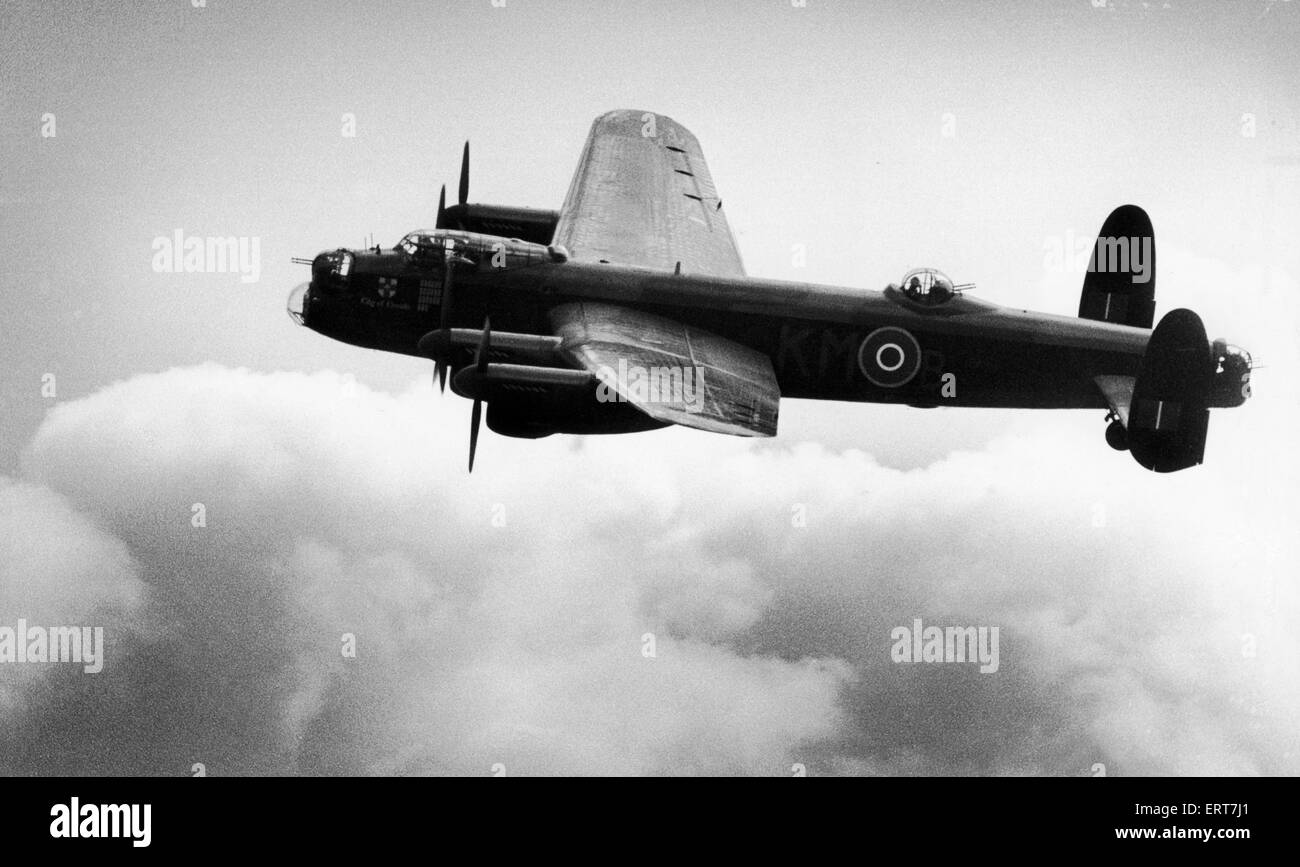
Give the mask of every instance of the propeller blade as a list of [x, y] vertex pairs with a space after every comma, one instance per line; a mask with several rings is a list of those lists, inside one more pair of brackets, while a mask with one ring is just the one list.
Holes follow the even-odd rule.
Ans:
[[453, 271], [455, 263], [451, 256], [447, 256], [444, 270], [444, 282], [440, 305], [440, 328], [444, 329], [448, 328], [452, 296]]
[[[449, 318], [452, 299], [453, 274], [456, 261], [449, 255], [444, 267], [444, 282], [439, 314], [440, 329], [447, 330], [450, 322]], [[436, 359], [435, 370], [434, 374], [439, 386], [439, 391], [444, 394], [448, 372], [448, 361], [446, 357]], [[440, 216], [442, 202], [440, 197]]]
[[[486, 372], [489, 364], [490, 337], [490, 317], [485, 317], [482, 335], [475, 354], [475, 366], [478, 373], [482, 374]], [[481, 419], [481, 399], [476, 396], [472, 410], [469, 461], [469, 471], [472, 472]]]
[[445, 221], [445, 205], [446, 191], [445, 184], [443, 184], [440, 191], [435, 228], [446, 228]]
[[469, 173], [469, 142], [466, 140], [463, 153], [458, 193], [458, 200], [461, 205], [466, 204], [468, 195]]
[[484, 325], [479, 345], [476, 351], [475, 360], [476, 368], [480, 374], [486, 372], [488, 366], [490, 342], [490, 317], [485, 317]]
[[472, 473], [477, 446], [478, 436], [481, 419], [481, 400], [475, 399], [473, 404], [472, 411], [469, 454], [468, 465], [468, 471]]

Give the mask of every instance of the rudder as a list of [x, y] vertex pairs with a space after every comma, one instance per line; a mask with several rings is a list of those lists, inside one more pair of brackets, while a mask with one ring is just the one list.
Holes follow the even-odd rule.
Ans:
[[1142, 208], [1130, 204], [1117, 207], [1105, 220], [1096, 240], [1083, 285], [1078, 315], [1082, 318], [1150, 329], [1154, 320], [1156, 267], [1154, 233], [1150, 218]]
[[1200, 316], [1187, 309], [1177, 309], [1166, 314], [1152, 333], [1134, 385], [1127, 427], [1128, 445], [1135, 460], [1145, 468], [1162, 473], [1176, 471], [1200, 464], [1203, 458], [1209, 419], [1208, 401], [1215, 365]]

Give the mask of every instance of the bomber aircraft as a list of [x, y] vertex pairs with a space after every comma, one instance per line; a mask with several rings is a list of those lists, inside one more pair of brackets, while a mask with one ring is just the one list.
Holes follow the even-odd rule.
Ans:
[[458, 204], [447, 206], [443, 187], [434, 229], [410, 232], [393, 247], [338, 248], [310, 259], [311, 279], [290, 294], [289, 311], [296, 323], [354, 346], [430, 358], [439, 385], [473, 401], [468, 460], [472, 472], [484, 402], [489, 429], [511, 437], [636, 432], [674, 424], [738, 436], [774, 436], [781, 397], [956, 407], [1106, 409], [1106, 442], [1156, 473], [1181, 470], [1202, 463], [1210, 409], [1240, 406], [1250, 395], [1251, 355], [1222, 339], [1210, 341], [1198, 315], [1187, 309], [1170, 310], [1154, 327], [1155, 251], [1152, 223], [1141, 207], [1121, 205], [1103, 222], [1083, 284], [1077, 317], [1025, 311], [980, 300], [935, 269], [918, 269], [880, 291], [752, 278], [748, 276], [697, 139], [681, 124], [653, 112], [617, 109], [595, 119], [564, 203], [559, 211], [468, 203], [469, 144], [462, 157]]

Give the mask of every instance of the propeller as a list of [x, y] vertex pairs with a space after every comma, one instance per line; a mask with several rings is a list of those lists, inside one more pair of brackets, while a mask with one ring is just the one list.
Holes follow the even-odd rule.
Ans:
[[468, 196], [469, 174], [469, 143], [467, 140], [464, 146], [458, 192], [458, 203], [465, 206]]
[[[467, 141], [464, 146], [458, 189], [458, 204], [462, 206], [466, 204], [468, 198], [469, 176], [469, 142]], [[453, 228], [448, 223], [446, 215], [446, 188], [445, 183], [441, 188], [435, 228]], [[458, 224], [455, 228], [464, 228]]]
[[[453, 267], [461, 261], [458, 256], [446, 255], [443, 289], [440, 307], [440, 330], [446, 331], [450, 325], [449, 315], [452, 304]], [[463, 151], [458, 190], [458, 204], [465, 205], [468, 195], [469, 173], [469, 142], [466, 141]], [[435, 228], [449, 228], [446, 213], [446, 187], [444, 183], [440, 190]], [[436, 360], [434, 376], [438, 383], [440, 393], [445, 393], [445, 389], [448, 371], [448, 363], [444, 356]]]
[[[481, 377], [487, 372], [490, 346], [490, 317], [485, 317], [482, 335], [475, 356], [475, 365], [476, 373]], [[468, 469], [472, 474], [482, 413], [482, 400], [476, 393], [472, 409]], [[481, 378], [480, 384], [475, 392], [481, 391]]]
[[[449, 326], [449, 318], [452, 299], [452, 291], [454, 267], [457, 263], [456, 257], [449, 255], [445, 257], [443, 289], [440, 306], [440, 330], [446, 332]], [[445, 388], [448, 369], [448, 363], [445, 354], [436, 359], [435, 372], [435, 377], [438, 381], [440, 393], [445, 393]]]
[[[474, 265], [473, 261], [449, 249], [445, 255], [443, 290], [441, 298], [439, 330], [445, 334], [449, 333], [454, 268], [462, 264]], [[444, 393], [448, 369], [448, 354], [451, 350], [449, 343], [446, 348], [435, 360], [435, 377], [439, 384], [440, 393]]]

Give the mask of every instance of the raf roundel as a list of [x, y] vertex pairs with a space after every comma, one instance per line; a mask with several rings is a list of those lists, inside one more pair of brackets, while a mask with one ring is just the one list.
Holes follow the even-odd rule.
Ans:
[[898, 388], [912, 380], [921, 367], [921, 349], [915, 338], [906, 330], [896, 327], [881, 327], [872, 332], [863, 340], [858, 352], [858, 364], [861, 371], [872, 384], [884, 388]]

